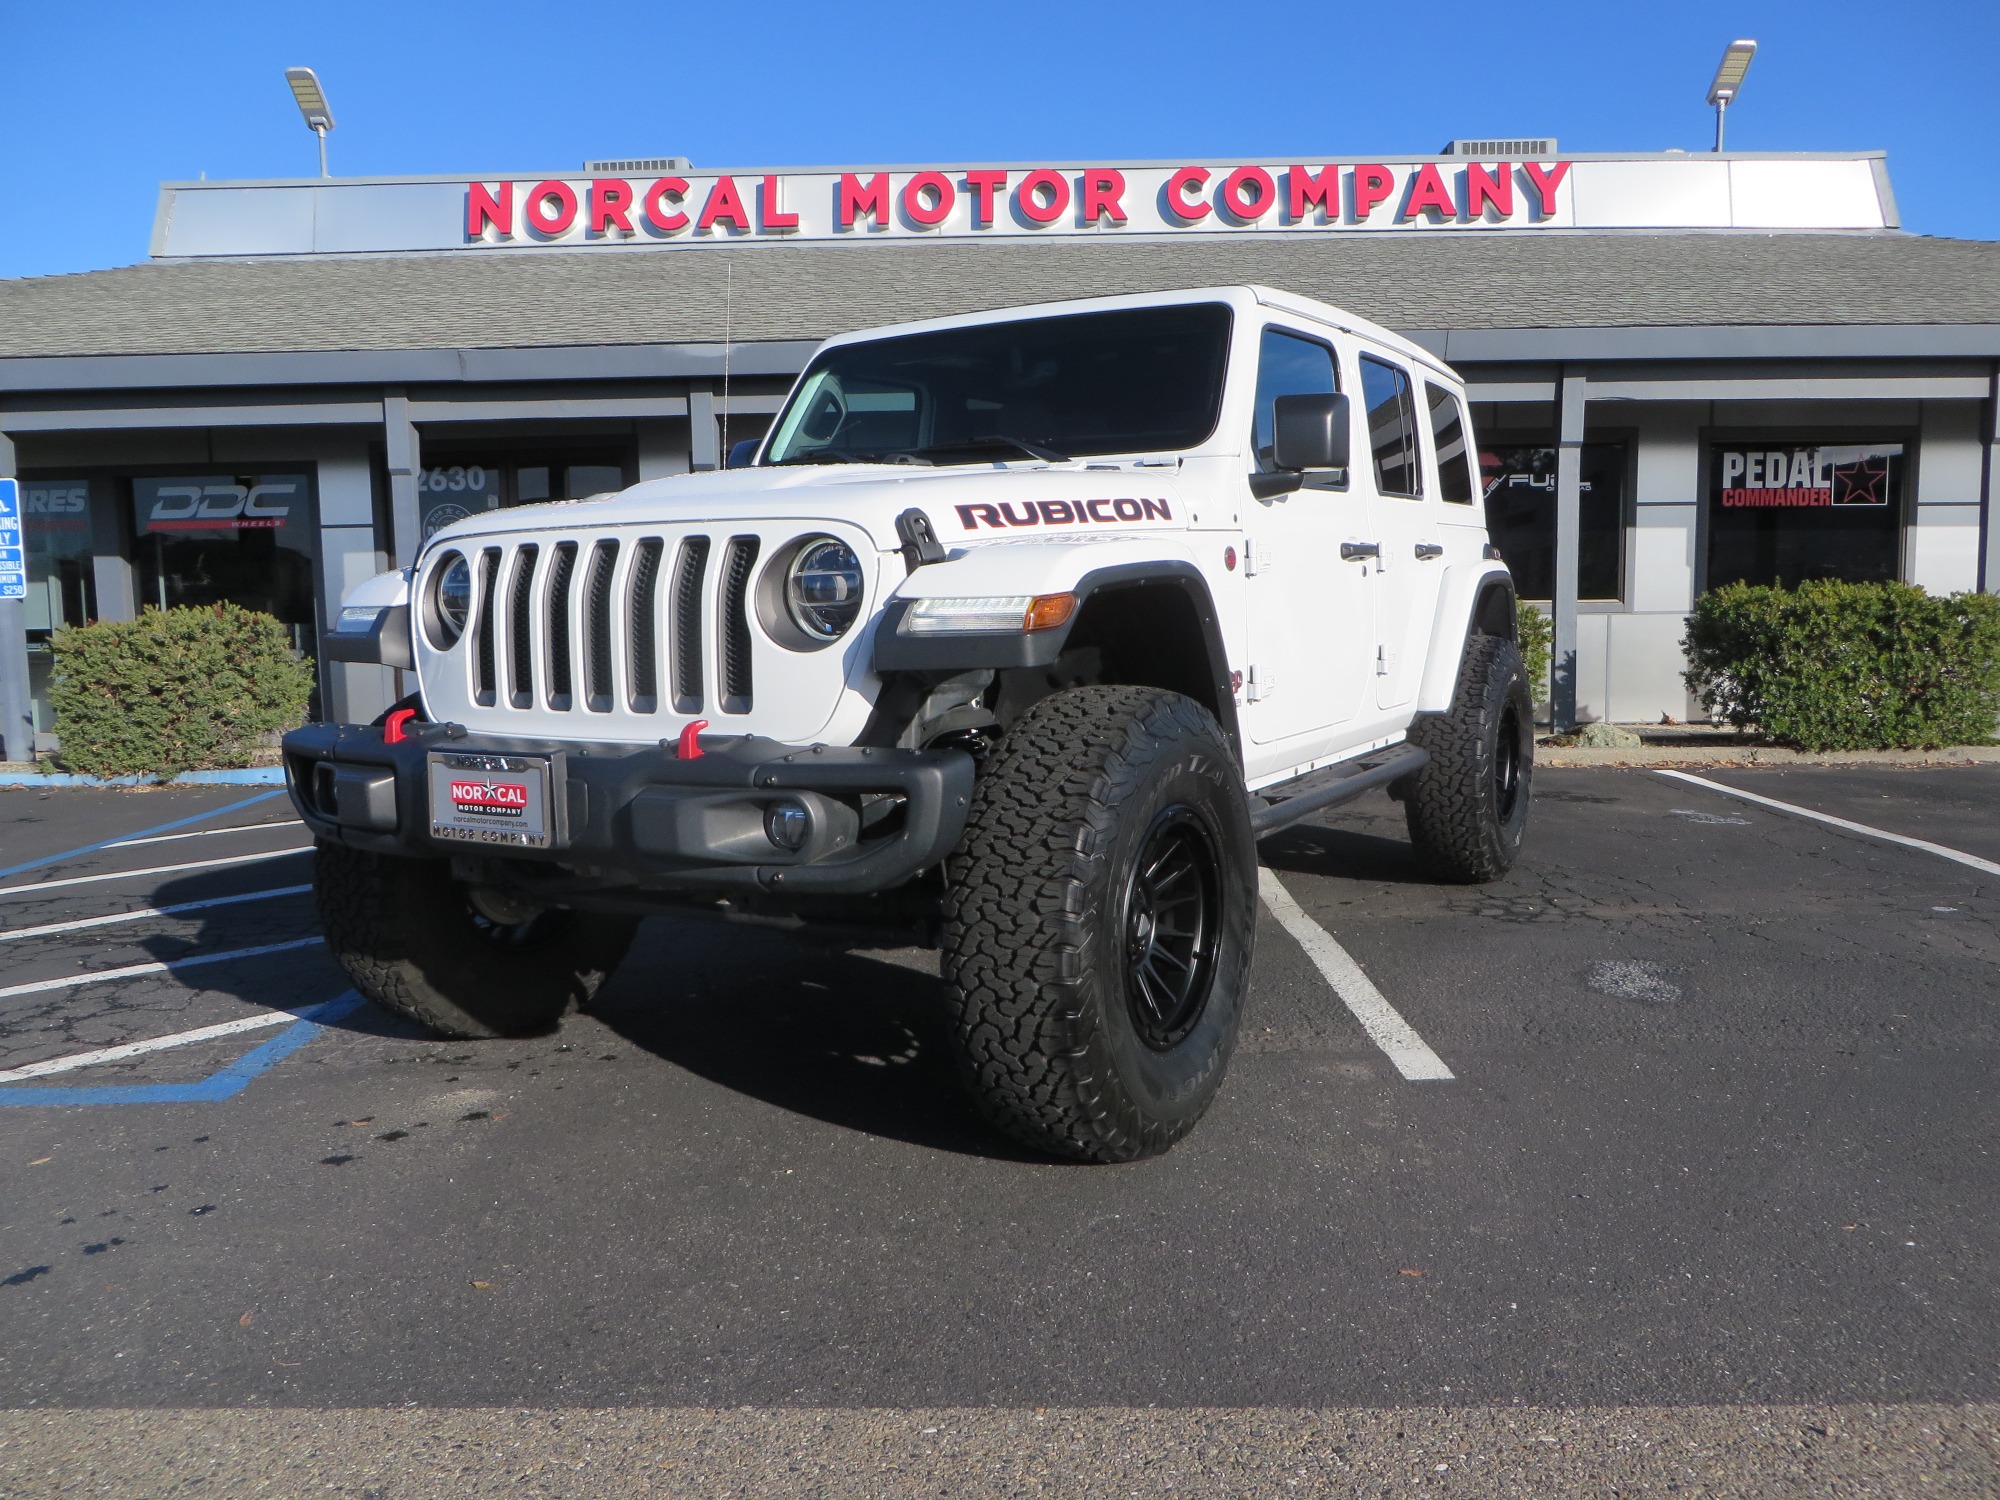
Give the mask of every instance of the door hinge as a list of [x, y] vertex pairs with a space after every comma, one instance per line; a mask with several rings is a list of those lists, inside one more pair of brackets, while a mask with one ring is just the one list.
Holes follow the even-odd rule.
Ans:
[[1275, 677], [1270, 671], [1253, 663], [1248, 668], [1245, 696], [1246, 700], [1254, 703], [1269, 697], [1275, 691]]
[[1391, 657], [1386, 645], [1378, 645], [1376, 667], [1376, 676], [1388, 676], [1391, 672]]
[[1244, 551], [1245, 577], [1264, 575], [1275, 571], [1276, 561], [1270, 544], [1253, 537], [1246, 537]]

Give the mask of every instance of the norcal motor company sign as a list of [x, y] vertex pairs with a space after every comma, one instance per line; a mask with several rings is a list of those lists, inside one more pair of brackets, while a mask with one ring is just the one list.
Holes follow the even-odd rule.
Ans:
[[471, 244], [539, 243], [680, 237], [827, 237], [879, 233], [963, 236], [1012, 233], [1229, 231], [1271, 224], [1292, 228], [1369, 228], [1538, 225], [1556, 222], [1570, 161], [1391, 164], [1184, 165], [1177, 168], [978, 168], [800, 174], [567, 178], [470, 183], [465, 188], [465, 240]]
[[882, 167], [844, 169], [697, 171], [165, 184], [152, 249], [159, 258], [473, 250], [671, 246], [795, 240], [876, 241], [884, 239], [1512, 231], [1641, 228], [1878, 229], [1895, 227], [1881, 157], [1670, 156], [1578, 156], [1547, 160], [1433, 159]]

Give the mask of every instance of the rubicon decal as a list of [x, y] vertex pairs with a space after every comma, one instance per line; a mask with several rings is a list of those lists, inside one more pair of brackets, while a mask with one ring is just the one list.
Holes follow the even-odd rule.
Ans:
[[452, 781], [449, 785], [449, 796], [454, 807], [461, 812], [520, 818], [528, 807], [528, 788], [525, 783], [499, 782]]
[[963, 530], [1130, 523], [1151, 520], [1173, 521], [1170, 503], [1164, 499], [1123, 497], [1067, 501], [1063, 500], [992, 504], [962, 504], [954, 506]]

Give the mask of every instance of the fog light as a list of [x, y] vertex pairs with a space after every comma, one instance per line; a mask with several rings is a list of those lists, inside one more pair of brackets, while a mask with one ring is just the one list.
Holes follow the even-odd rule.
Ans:
[[772, 804], [765, 813], [765, 829], [768, 839], [773, 846], [788, 852], [797, 852], [805, 845], [812, 831], [812, 819], [806, 807], [794, 800]]

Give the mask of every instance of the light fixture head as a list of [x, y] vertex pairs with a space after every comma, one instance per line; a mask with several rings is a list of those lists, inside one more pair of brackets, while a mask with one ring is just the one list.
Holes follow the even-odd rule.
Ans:
[[1755, 39], [1737, 39], [1728, 45], [1719, 64], [1707, 96], [1707, 103], [1711, 106], [1725, 105], [1735, 101], [1757, 48]]
[[334, 120], [323, 89], [313, 69], [306, 67], [290, 67], [285, 70], [285, 76], [308, 128], [317, 132], [329, 131], [334, 128]]

